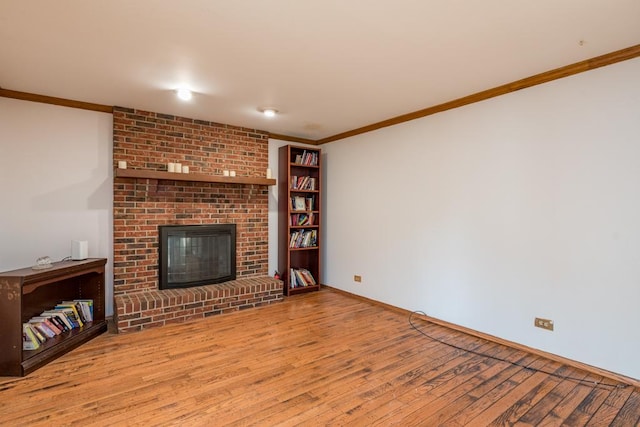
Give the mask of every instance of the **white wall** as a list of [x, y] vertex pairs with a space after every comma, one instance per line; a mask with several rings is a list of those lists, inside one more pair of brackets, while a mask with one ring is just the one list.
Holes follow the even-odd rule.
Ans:
[[32, 266], [38, 257], [47, 255], [56, 262], [70, 255], [72, 240], [87, 240], [89, 244], [89, 256], [108, 258], [106, 277], [106, 315], [113, 314], [112, 227], [113, 174], [112, 169], [112, 115], [103, 113], [10, 99], [0, 97], [0, 192], [1, 196], [0, 223], [0, 271]]
[[[635, 59], [428, 117], [321, 146], [325, 155], [324, 212], [324, 283], [344, 290], [410, 310], [422, 310], [434, 317], [629, 376], [640, 378], [640, 189], [640, 59]], [[532, 327], [535, 316], [555, 320], [554, 333]], [[353, 283], [353, 274], [363, 275], [362, 284]]]

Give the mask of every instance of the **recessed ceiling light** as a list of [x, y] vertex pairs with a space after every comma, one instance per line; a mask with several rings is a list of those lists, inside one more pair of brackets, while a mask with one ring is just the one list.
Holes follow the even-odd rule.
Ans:
[[192, 91], [186, 88], [180, 88], [175, 92], [177, 92], [177, 96], [182, 100], [187, 101], [191, 99], [192, 97]]
[[278, 112], [278, 110], [271, 108], [262, 108], [264, 109], [260, 109], [260, 110], [265, 116], [270, 118], [275, 117]]

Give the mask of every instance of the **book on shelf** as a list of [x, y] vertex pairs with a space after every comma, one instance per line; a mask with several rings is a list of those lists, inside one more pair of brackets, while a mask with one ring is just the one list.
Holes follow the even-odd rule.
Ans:
[[304, 279], [308, 286], [312, 286], [317, 284], [313, 276], [309, 270], [305, 269], [298, 269], [299, 273]]
[[48, 310], [41, 313], [41, 316], [50, 316], [53, 318], [57, 319], [58, 323], [62, 323], [63, 324], [66, 331], [68, 331], [74, 328], [73, 324], [70, 321], [66, 315], [60, 310]]
[[91, 322], [93, 318], [92, 309], [93, 304], [93, 300], [83, 300], [78, 299], [71, 301], [63, 301], [63, 304], [70, 304], [75, 305], [78, 312], [82, 319], [83, 323]]
[[316, 190], [316, 178], [308, 176], [291, 176], [290, 189], [295, 190]]
[[295, 196], [293, 197], [292, 198], [292, 210], [297, 211], [302, 211], [306, 210], [306, 202], [304, 197], [300, 196]]
[[317, 230], [303, 230], [295, 231], [291, 232], [290, 237], [289, 248], [302, 248], [317, 247]]
[[313, 166], [318, 166], [318, 152], [314, 151], [310, 151], [304, 150], [302, 154], [296, 154], [294, 162], [295, 164]]
[[27, 322], [28, 327], [29, 327], [34, 335], [40, 343], [44, 343], [47, 339], [43, 334], [34, 324]]
[[23, 350], [35, 350], [39, 348], [41, 343], [37, 337], [32, 329], [32, 325], [28, 324], [29, 323], [24, 323], [22, 333], [22, 340]]
[[81, 326], [89, 321], [86, 313], [86, 309], [81, 306], [83, 305], [79, 302], [74, 300], [72, 301], [63, 301], [57, 305], [60, 306], [67, 306], [72, 308], [78, 317], [81, 323]]
[[39, 316], [45, 318], [59, 329], [61, 332], [65, 332], [69, 330], [69, 329], [65, 323], [59, 318], [56, 315], [47, 313], [48, 312], [44, 312]]
[[84, 310], [85, 308], [86, 310], [86, 315], [88, 319], [88, 321], [93, 321], [93, 299], [75, 299], [74, 301], [80, 303]]
[[291, 211], [310, 211], [314, 210], [315, 206], [315, 198], [313, 197], [293, 196], [291, 199]]
[[72, 301], [62, 301], [61, 303], [57, 304], [55, 308], [70, 308], [73, 312], [75, 319], [81, 328], [87, 322], [85, 318], [79, 303]]
[[317, 284], [313, 276], [309, 270], [302, 268], [290, 268], [290, 287], [292, 288], [313, 286]]
[[60, 311], [67, 319], [72, 326], [72, 329], [78, 328], [82, 326], [83, 326], [80, 320], [77, 315], [71, 307], [67, 307], [57, 306], [56, 305], [55, 310]]
[[53, 323], [48, 317], [44, 316], [35, 316], [37, 317], [32, 317], [29, 322], [33, 323], [38, 322], [42, 323], [45, 327], [52, 331], [55, 335], [58, 335], [62, 333], [62, 329], [58, 328], [59, 327]]
[[32, 319], [30, 319], [28, 323], [34, 326], [37, 331], [39, 331], [42, 336], [45, 340], [51, 338], [55, 337], [56, 334], [46, 325], [42, 322]]
[[306, 214], [291, 214], [290, 219], [289, 225], [294, 226], [310, 226], [314, 225], [314, 216], [313, 212]]

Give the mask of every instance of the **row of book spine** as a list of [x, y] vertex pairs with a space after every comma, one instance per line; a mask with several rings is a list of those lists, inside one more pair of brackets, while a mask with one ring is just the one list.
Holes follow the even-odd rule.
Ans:
[[290, 236], [290, 241], [289, 248], [302, 248], [313, 247], [317, 246], [317, 230], [302, 230], [298, 231], [293, 231]]
[[316, 285], [316, 282], [313, 276], [309, 270], [302, 268], [290, 268], [290, 287], [292, 288], [312, 286]]
[[305, 211], [305, 210], [309, 211], [313, 210], [315, 206], [315, 202], [314, 197], [293, 196], [295, 197], [291, 197], [291, 210], [294, 211]]
[[80, 328], [89, 322], [93, 322], [93, 300], [89, 299], [81, 299], [83, 300], [63, 301], [53, 308], [45, 311], [38, 316], [34, 316], [27, 322], [23, 324], [23, 350], [36, 350], [46, 341], [73, 329]]
[[291, 176], [290, 189], [297, 190], [316, 190], [316, 178], [308, 176]]
[[314, 225], [315, 217], [313, 211], [308, 214], [291, 214], [290, 217], [289, 225], [294, 226], [309, 226]]
[[294, 162], [295, 164], [311, 166], [318, 166], [318, 151], [311, 151], [303, 150], [303, 154], [296, 154]]

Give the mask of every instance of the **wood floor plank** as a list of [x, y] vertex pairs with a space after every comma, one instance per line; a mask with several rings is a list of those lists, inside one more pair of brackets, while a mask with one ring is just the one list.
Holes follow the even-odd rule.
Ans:
[[[506, 425], [514, 425], [524, 413], [528, 412], [528, 410], [547, 395], [550, 391], [554, 389], [561, 380], [559, 378], [551, 376], [552, 377], [547, 376], [540, 383], [536, 385], [526, 394], [515, 402], [508, 408], [504, 410], [488, 425], [494, 427]], [[565, 367], [560, 367], [555, 373], [560, 375], [564, 375]]]
[[[366, 378], [361, 384], [365, 384], [366, 388], [359, 386], [358, 400], [341, 392], [342, 387], [337, 382], [333, 388], [326, 388], [321, 385], [312, 391], [321, 396], [326, 405], [331, 405], [323, 411], [314, 411], [313, 419], [317, 421], [320, 416], [326, 422], [337, 417], [350, 417], [349, 410], [354, 406], [361, 404], [363, 399], [367, 401], [379, 401], [373, 396], [376, 396], [375, 387], [379, 385], [379, 381], [374, 383]], [[399, 365], [401, 374], [397, 376], [397, 383], [409, 388], [414, 387], [416, 382], [422, 382], [426, 376], [431, 375], [441, 371], [446, 363], [462, 363], [451, 353], [451, 349], [441, 347], [439, 353], [433, 352], [432, 355], [441, 354], [440, 358], [424, 358], [419, 355], [407, 363]], [[297, 414], [294, 419], [299, 422], [312, 420], [304, 414]], [[402, 391], [398, 387], [392, 391], [394, 396], [402, 395]], [[341, 402], [346, 402], [347, 408], [337, 409]], [[405, 405], [394, 398], [395, 406]], [[392, 378], [386, 381], [393, 381]]]
[[[518, 427], [534, 427], [551, 412], [556, 405], [567, 396], [567, 394], [577, 386], [577, 382], [572, 379], [564, 379], [557, 384], [557, 386], [530, 408], [517, 422]], [[567, 368], [565, 376], [579, 380], [586, 377], [588, 373], [581, 371], [577, 371], [572, 368]]]
[[610, 390], [606, 390], [598, 387], [593, 387], [588, 394], [565, 420], [565, 423], [569, 425], [586, 425], [594, 414], [604, 402], [611, 392]]
[[[405, 422], [423, 422], [436, 425], [447, 419], [460, 410], [466, 408], [469, 391], [476, 389], [504, 372], [511, 366], [493, 359], [480, 356], [474, 357], [479, 363], [474, 366], [480, 368], [469, 370], [471, 377], [461, 376], [450, 382], [444, 387], [440, 387], [424, 396], [413, 399], [408, 406], [401, 411], [391, 415], [395, 418], [400, 418]], [[486, 352], [498, 357], [501, 353]], [[415, 407], [414, 411], [410, 413], [409, 407]], [[507, 350], [508, 354], [512, 350]]]
[[[593, 391], [593, 385], [578, 384], [513, 365], [506, 360], [597, 381], [602, 378], [546, 359], [421, 320], [416, 322], [421, 332], [412, 328], [402, 313], [336, 292], [326, 290], [292, 297], [279, 304], [128, 334], [103, 334], [24, 378], [0, 378], [0, 425], [15, 426], [89, 425], [106, 426], [207, 426], [394, 425], [433, 425], [460, 426], [472, 424], [537, 425], [582, 424], [636, 426], [640, 412], [640, 392], [633, 388]], [[439, 339], [482, 354], [449, 347]]]
[[620, 409], [629, 398], [633, 392], [633, 387], [622, 387], [618, 388], [612, 388], [606, 400], [600, 407], [596, 413], [592, 416], [587, 425], [592, 427], [610, 425], [619, 412]]
[[[446, 419], [447, 425], [458, 426], [463, 426], [467, 425], [484, 411], [495, 401], [507, 393], [521, 381], [531, 375], [532, 372], [515, 365], [506, 365], [502, 371], [488, 379], [477, 387], [471, 390], [457, 402], [451, 404], [442, 415], [442, 419]], [[533, 362], [540, 363], [540, 359], [532, 355], [527, 355], [519, 361], [524, 365], [530, 367]]]
[[[561, 425], [564, 421], [578, 406], [590, 392], [593, 386], [588, 384], [578, 383], [556, 406], [553, 410], [546, 415], [543, 419], [539, 421], [537, 425], [542, 426], [556, 426]], [[601, 377], [594, 379], [592, 375], [587, 375], [584, 379], [592, 379], [595, 381], [602, 381]]]
[[[416, 377], [412, 376], [408, 378], [401, 376], [396, 379], [391, 379], [377, 387], [362, 391], [358, 396], [357, 404], [355, 406], [353, 401], [343, 400], [337, 408], [343, 414], [338, 421], [349, 421], [357, 424], [365, 421], [361, 420], [356, 421], [358, 414], [365, 414], [374, 409], [377, 404], [386, 402], [387, 398], [392, 397], [398, 408], [402, 401], [398, 398], [413, 389], [417, 385]], [[463, 394], [465, 389], [459, 386], [466, 383], [470, 388], [473, 383], [472, 379], [478, 377], [479, 372], [491, 365], [490, 363], [484, 364], [488, 360], [478, 356], [468, 360], [434, 378], [433, 382], [438, 384], [428, 394], [437, 400], [440, 395], [447, 394], [444, 385], [457, 390], [459, 394]], [[369, 414], [365, 419], [373, 420]], [[488, 345], [485, 350], [489, 350], [492, 345]], [[443, 381], [447, 377], [452, 380]]]
[[640, 390], [636, 388], [624, 404], [616, 416], [611, 424], [612, 427], [617, 427], [636, 426], [640, 425]]
[[[521, 370], [486, 394], [478, 400], [486, 402], [482, 405], [476, 405], [477, 409], [481, 406], [485, 406], [490, 401], [490, 405], [486, 407], [475, 417], [466, 422], [467, 425], [474, 426], [486, 426], [511, 405], [517, 399], [534, 385], [543, 380], [546, 376], [529, 370], [525, 370], [521, 368]], [[543, 369], [551, 363], [543, 359], [538, 359], [528, 366]]]

